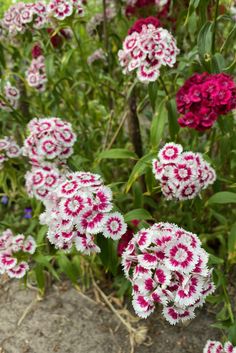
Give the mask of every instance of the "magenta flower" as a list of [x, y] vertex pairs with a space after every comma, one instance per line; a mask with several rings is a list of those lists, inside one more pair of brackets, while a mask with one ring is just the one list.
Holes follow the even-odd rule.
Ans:
[[195, 74], [187, 80], [179, 90], [176, 96], [177, 107], [180, 114], [182, 114], [178, 120], [181, 127], [187, 127], [195, 129], [199, 131], [203, 131], [211, 127], [217, 119], [219, 115], [225, 115], [236, 107], [236, 86], [232, 78], [228, 75], [222, 73], [220, 74], [212, 74], [204, 73], [202, 74]]

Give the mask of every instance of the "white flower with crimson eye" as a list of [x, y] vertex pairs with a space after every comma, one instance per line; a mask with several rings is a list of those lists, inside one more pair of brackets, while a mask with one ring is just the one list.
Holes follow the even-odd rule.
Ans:
[[108, 238], [110, 238], [114, 240], [116, 240], [120, 239], [122, 235], [126, 232], [127, 228], [127, 224], [125, 223], [124, 218], [119, 212], [115, 212], [107, 215], [106, 218], [104, 226], [103, 235]]
[[[74, 244], [77, 250], [87, 254], [100, 251], [99, 247], [94, 243], [95, 235], [101, 232], [105, 237], [109, 237], [114, 240], [120, 239], [122, 235], [126, 232], [127, 226], [122, 215], [118, 212], [111, 213], [113, 207], [112, 200], [112, 193], [110, 187], [104, 186], [100, 175], [87, 172], [77, 172], [73, 173], [68, 173], [63, 176], [51, 193], [51, 197], [47, 197], [43, 200], [47, 211], [40, 216], [40, 222], [49, 226], [48, 237], [50, 242], [60, 249], [69, 250]], [[42, 187], [41, 175], [38, 175], [36, 182]], [[37, 129], [37, 125], [33, 124], [30, 128]]]
[[205, 161], [200, 153], [187, 152], [183, 152], [183, 149], [181, 145], [173, 143], [168, 143], [158, 152], [158, 159], [154, 159], [152, 163], [152, 169], [155, 177], [161, 184], [161, 189], [163, 194], [167, 200], [174, 200], [172, 199], [183, 200], [192, 199], [199, 194], [204, 189], [215, 182], [216, 176], [214, 169]]
[[28, 125], [28, 128], [31, 134], [25, 139], [23, 150], [23, 154], [31, 159], [33, 164], [36, 159], [40, 163], [47, 161], [53, 162], [52, 161], [58, 162], [62, 161], [66, 159], [70, 156], [73, 151], [72, 148], [76, 140], [76, 136], [72, 129], [71, 124], [58, 118], [46, 118], [38, 119], [34, 118]]
[[19, 146], [13, 139], [6, 136], [2, 139], [0, 139], [0, 164], [1, 164], [11, 158], [15, 158], [20, 156], [22, 152], [21, 148]]
[[[10, 229], [5, 230], [0, 236], [0, 274], [7, 274], [11, 278], [22, 278], [26, 273], [29, 269], [29, 264], [25, 261], [25, 257], [27, 254], [29, 255], [34, 253], [36, 249], [36, 242], [32, 236], [25, 237], [22, 233], [15, 236]], [[21, 259], [22, 255], [24, 260], [23, 262]]]
[[42, 163], [40, 167], [34, 167], [29, 171], [25, 174], [26, 185], [26, 189], [30, 197], [34, 197], [42, 201], [52, 197], [52, 193], [55, 189], [59, 183], [59, 181], [63, 180], [63, 175], [55, 165]]
[[223, 345], [224, 344], [220, 344], [222, 343], [218, 341], [214, 341], [208, 340], [203, 350], [203, 353], [236, 353], [236, 347], [234, 347], [232, 343], [228, 341]]
[[123, 43], [123, 49], [118, 51], [118, 56], [120, 64], [123, 68], [123, 73], [126, 74], [133, 70], [137, 69], [137, 76], [140, 81], [146, 83], [156, 81], [160, 75], [160, 70], [161, 66], [166, 66], [173, 67], [176, 61], [176, 57], [179, 53], [179, 49], [177, 48], [175, 40], [171, 33], [159, 26], [160, 25], [158, 20], [151, 17], [147, 17], [149, 18], [137, 20], [129, 31], [129, 35], [125, 39]]
[[158, 223], [153, 225], [149, 228], [140, 230], [131, 240], [122, 255], [122, 263], [126, 277], [131, 281], [133, 289], [133, 304], [135, 312], [144, 319], [152, 313], [157, 303], [164, 305], [163, 314], [167, 321], [173, 324], [195, 317], [194, 310], [203, 304], [207, 295], [214, 292], [215, 287], [211, 277], [211, 270], [207, 268], [208, 255], [201, 247], [201, 243], [198, 237], [194, 234], [186, 231], [173, 224], [167, 223]]

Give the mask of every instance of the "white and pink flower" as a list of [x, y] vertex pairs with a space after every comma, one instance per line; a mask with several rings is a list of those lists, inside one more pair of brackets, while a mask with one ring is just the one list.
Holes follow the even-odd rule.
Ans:
[[140, 81], [146, 83], [156, 81], [160, 75], [160, 70], [161, 66], [166, 66], [173, 67], [176, 61], [176, 57], [179, 53], [179, 49], [177, 48], [175, 39], [166, 29], [159, 27], [159, 20], [153, 21], [153, 17], [147, 17], [149, 18], [137, 20], [129, 32], [129, 34], [125, 39], [123, 43], [123, 49], [118, 52], [118, 56], [120, 64], [123, 68], [123, 73], [127, 74], [136, 69], [137, 69], [137, 76]]
[[32, 164], [35, 164], [39, 166], [42, 162], [48, 161], [52, 162], [65, 160], [72, 154], [73, 150], [72, 148], [76, 140], [76, 136], [72, 129], [71, 124], [58, 118], [51, 117], [53, 118], [45, 118], [39, 119], [35, 118], [29, 122], [28, 127], [30, 134], [25, 140], [23, 150], [23, 154], [31, 159]]
[[[40, 222], [49, 226], [48, 239], [57, 248], [69, 251], [74, 244], [77, 250], [87, 254], [100, 251], [99, 247], [95, 244], [94, 239], [96, 234], [101, 233], [106, 237], [115, 240], [120, 239], [122, 235], [126, 232], [126, 225], [122, 215], [118, 212], [111, 213], [113, 207], [112, 200], [112, 193], [110, 188], [103, 185], [100, 175], [87, 172], [66, 173], [59, 181], [56, 187], [50, 192], [50, 196], [44, 199], [46, 210], [40, 217]], [[41, 174], [36, 178], [37, 187], [42, 185], [42, 177]]]
[[0, 236], [0, 274], [7, 274], [11, 278], [22, 278], [26, 273], [29, 269], [29, 264], [25, 261], [25, 257], [28, 253], [28, 256], [34, 254], [36, 249], [36, 242], [32, 236], [25, 237], [22, 233], [15, 236], [11, 230], [7, 228]]
[[131, 281], [133, 289], [133, 304], [135, 312], [142, 318], [147, 318], [154, 310], [157, 302], [163, 306], [163, 314], [167, 321], [173, 324], [186, 320], [194, 318], [194, 310], [203, 304], [207, 295], [213, 292], [215, 288], [211, 278], [211, 270], [207, 268], [208, 255], [201, 247], [201, 243], [197, 235], [186, 231], [173, 224], [165, 223], [158, 223], [153, 225], [149, 228], [140, 230], [130, 241], [126, 249], [122, 255], [122, 263], [126, 277]]
[[182, 200], [192, 199], [199, 194], [201, 190], [206, 189], [209, 185], [213, 184], [216, 178], [215, 172], [208, 162], [205, 161], [200, 153], [187, 152], [183, 152], [183, 149], [181, 145], [173, 143], [168, 143], [158, 152], [158, 159], [153, 159], [153, 172], [155, 177], [161, 184], [161, 189], [166, 199], [171, 200], [175, 199]]
[[228, 341], [223, 345], [224, 344], [220, 344], [222, 343], [218, 341], [214, 341], [208, 340], [204, 348], [203, 353], [236, 353], [236, 347], [234, 347], [232, 343]]
[[20, 156], [22, 152], [22, 151], [18, 144], [11, 138], [5, 136], [3, 139], [0, 139], [0, 169], [4, 168], [3, 167], [3, 163], [8, 160], [12, 158], [16, 158]]

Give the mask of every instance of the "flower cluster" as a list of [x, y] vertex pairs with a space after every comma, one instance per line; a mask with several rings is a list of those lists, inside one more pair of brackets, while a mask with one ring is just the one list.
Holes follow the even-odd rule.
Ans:
[[203, 353], [236, 353], [236, 347], [234, 347], [232, 343], [228, 341], [223, 346], [220, 342], [216, 341], [213, 341], [209, 340], [204, 348]]
[[[88, 21], [86, 25], [86, 29], [88, 33], [90, 36], [94, 36], [98, 31], [100, 26], [101, 27], [102, 25], [104, 20], [104, 16], [103, 13], [97, 13]], [[116, 15], [117, 12], [116, 11], [114, 7], [110, 6], [106, 8], [106, 19], [107, 21], [111, 21]]]
[[82, 4], [83, 3], [79, 0], [51, 0], [47, 6], [47, 8], [48, 16], [56, 18], [58, 20], [63, 20], [68, 17], [75, 13], [81, 16], [82, 16], [84, 12]]
[[60, 160], [61, 161], [65, 160], [72, 154], [73, 150], [73, 145], [76, 139], [76, 135], [72, 130], [71, 124], [56, 117], [46, 118], [39, 119], [35, 118], [29, 122], [28, 127], [30, 134], [25, 140], [23, 150], [24, 155], [31, 159], [31, 163], [38, 165], [43, 162], [48, 161], [52, 162]]
[[192, 199], [199, 194], [201, 190], [206, 189], [211, 184], [213, 184], [216, 178], [215, 170], [205, 161], [200, 153], [188, 152], [183, 152], [183, 149], [181, 145], [173, 143], [168, 143], [158, 152], [158, 159], [153, 159], [153, 172], [157, 180], [161, 182], [161, 190], [165, 197], [169, 200], [175, 199], [182, 200]]
[[[32, 55], [36, 55], [36, 57], [32, 59], [30, 66], [26, 72], [26, 79], [29, 86], [34, 88], [41, 92], [45, 91], [46, 87], [47, 79], [46, 72], [45, 59], [43, 55], [41, 55], [37, 56], [37, 53], [35, 47]], [[39, 54], [39, 49], [38, 52]]]
[[3, 111], [11, 112], [13, 109], [17, 109], [19, 103], [20, 93], [18, 89], [14, 86], [12, 86], [10, 82], [7, 82], [4, 87], [2, 97], [3, 95], [3, 99], [0, 98], [0, 109], [5, 110]]
[[141, 9], [145, 7], [155, 6], [162, 12], [163, 9], [169, 5], [170, 0], [127, 0], [126, 3], [126, 5], [125, 12], [127, 16], [132, 15], [136, 13], [138, 9]]
[[15, 4], [8, 9], [4, 14], [3, 21], [3, 25], [8, 31], [10, 35], [15, 35], [18, 33], [22, 33], [26, 30], [27, 26], [32, 25], [32, 27], [38, 29], [44, 27], [48, 23], [47, 10], [44, 1], [39, 1], [35, 3], [26, 3], [20, 2]]
[[103, 49], [100, 48], [96, 50], [88, 57], [87, 62], [90, 66], [91, 65], [95, 62], [99, 61], [106, 62], [106, 54]]
[[201, 131], [208, 129], [212, 126], [217, 119], [219, 115], [224, 115], [226, 114], [236, 107], [236, 86], [232, 78], [228, 75], [223, 73], [215, 74], [201, 73], [203, 74], [195, 74], [187, 80], [177, 93], [176, 98], [177, 106], [179, 113], [183, 114], [178, 120], [180, 126], [192, 128]]
[[50, 198], [51, 194], [58, 184], [62, 177], [62, 174], [58, 168], [54, 164], [50, 163], [42, 163], [40, 167], [33, 166], [32, 169], [25, 174], [26, 185], [26, 189], [30, 197], [34, 197], [42, 201], [46, 200], [46, 199]]
[[4, 161], [9, 160], [7, 159], [12, 158], [19, 157], [21, 154], [21, 149], [16, 142], [12, 139], [8, 137], [4, 137], [3, 139], [0, 139], [0, 169], [2, 169]]
[[65, 179], [60, 182], [52, 194], [51, 199], [44, 202], [46, 210], [40, 217], [41, 224], [47, 224], [49, 228], [47, 236], [50, 242], [60, 249], [69, 250], [74, 244], [77, 250], [85, 254], [89, 254], [92, 252], [99, 252], [100, 248], [94, 243], [94, 236], [99, 233], [103, 233], [105, 237], [117, 240], [126, 232], [126, 225], [122, 215], [118, 212], [111, 212], [113, 207], [112, 200], [112, 193], [110, 187], [104, 186], [100, 176], [89, 172], [76, 172], [67, 174]]
[[133, 294], [133, 306], [137, 315], [143, 318], [147, 318], [155, 309], [155, 304], [160, 303], [163, 307], [163, 315], [170, 324], [175, 324], [182, 321], [194, 318], [195, 314], [194, 312], [195, 308], [202, 306], [207, 295], [213, 292], [215, 288], [211, 278], [211, 270], [207, 268], [208, 255], [202, 247], [199, 239], [196, 235], [185, 230], [173, 224], [165, 223], [157, 223], [149, 228], [140, 230], [131, 240], [122, 255], [122, 262], [125, 274], [132, 284]]
[[0, 274], [6, 274], [12, 278], [22, 278], [26, 273], [29, 269], [29, 264], [24, 260], [28, 259], [29, 254], [34, 254], [36, 247], [36, 243], [32, 236], [25, 237], [22, 233], [15, 236], [10, 229], [6, 229], [0, 236]]
[[136, 69], [137, 69], [137, 77], [142, 82], [156, 81], [160, 74], [160, 70], [161, 66], [166, 66], [173, 67], [176, 61], [176, 57], [179, 52], [174, 37], [165, 29], [159, 27], [159, 21], [153, 17], [147, 17], [149, 18], [137, 20], [129, 31], [129, 35], [125, 39], [123, 43], [123, 50], [119, 50], [118, 55], [120, 63], [123, 68], [123, 73], [126, 74]]
[[48, 5], [44, 1], [40, 1], [27, 3], [20, 2], [10, 7], [4, 14], [2, 22], [3, 27], [8, 31], [10, 35], [15, 35], [18, 33], [24, 33], [26, 29], [31, 27], [36, 29], [40, 29], [47, 26], [51, 23], [51, 18], [59, 20], [63, 20], [67, 17], [73, 15], [71, 14], [83, 15], [83, 11], [82, 2], [79, 0], [51, 0]]

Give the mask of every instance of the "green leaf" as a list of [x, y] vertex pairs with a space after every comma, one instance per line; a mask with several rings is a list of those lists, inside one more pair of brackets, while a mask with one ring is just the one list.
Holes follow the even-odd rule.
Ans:
[[212, 265], [217, 264], [215, 265], [219, 264], [223, 264], [224, 262], [224, 260], [212, 254], [209, 254], [209, 264]]
[[235, 346], [236, 346], [236, 323], [235, 321], [234, 325], [233, 325], [229, 328], [229, 332], [228, 337], [229, 341]]
[[200, 58], [201, 61], [204, 66], [209, 69], [210, 65], [211, 55], [212, 46], [213, 28], [213, 23], [209, 22], [206, 22], [201, 29], [198, 36], [197, 43], [198, 51]]
[[98, 155], [98, 159], [138, 159], [138, 156], [133, 152], [123, 148], [115, 148], [113, 149], [107, 150], [102, 152]]
[[157, 88], [157, 82], [150, 82], [148, 85], [148, 89], [149, 97], [153, 112], [155, 112], [156, 101], [158, 89]]
[[78, 273], [75, 267], [72, 263], [64, 253], [60, 252], [57, 256], [57, 260], [60, 268], [62, 272], [64, 272], [68, 278], [72, 281], [72, 283], [76, 284], [78, 280]]
[[218, 53], [214, 54], [214, 55], [212, 59], [212, 63], [213, 73], [220, 73], [224, 71], [226, 64], [224, 58], [221, 54]]
[[229, 234], [228, 239], [228, 254], [229, 260], [235, 260], [236, 256], [236, 223], [234, 223]]
[[221, 204], [236, 203], [236, 193], [225, 191], [221, 192], [219, 192], [215, 194], [211, 197], [209, 198], [208, 203], [209, 204]]
[[126, 222], [129, 222], [135, 219], [136, 220], [152, 220], [153, 218], [151, 214], [146, 210], [142, 208], [138, 209], [135, 209], [125, 214], [124, 218]]
[[180, 127], [179, 126], [177, 120], [177, 113], [176, 102], [174, 98], [166, 103], [166, 105], [168, 112], [169, 129], [170, 135], [172, 140], [175, 140], [178, 133]]
[[43, 266], [39, 264], [38, 264], [34, 267], [34, 271], [38, 287], [39, 288], [42, 295], [44, 294], [45, 290], [45, 275], [43, 270]]
[[158, 148], [160, 142], [162, 138], [165, 124], [167, 116], [167, 114], [165, 106], [165, 100], [163, 100], [158, 107], [156, 112], [152, 121], [150, 132], [150, 136], [151, 144], [153, 148]]
[[117, 248], [117, 244], [114, 240], [110, 239], [107, 239], [102, 236], [98, 236], [97, 239], [97, 243], [100, 248], [101, 248], [101, 253], [100, 251], [99, 256], [105, 269], [106, 270], [110, 271], [114, 276], [117, 274], [118, 263]]
[[127, 193], [130, 189], [133, 183], [142, 175], [143, 175], [150, 164], [151, 160], [156, 157], [156, 153], [155, 152], [151, 152], [141, 158], [135, 165], [132, 171], [126, 186], [126, 191]]

